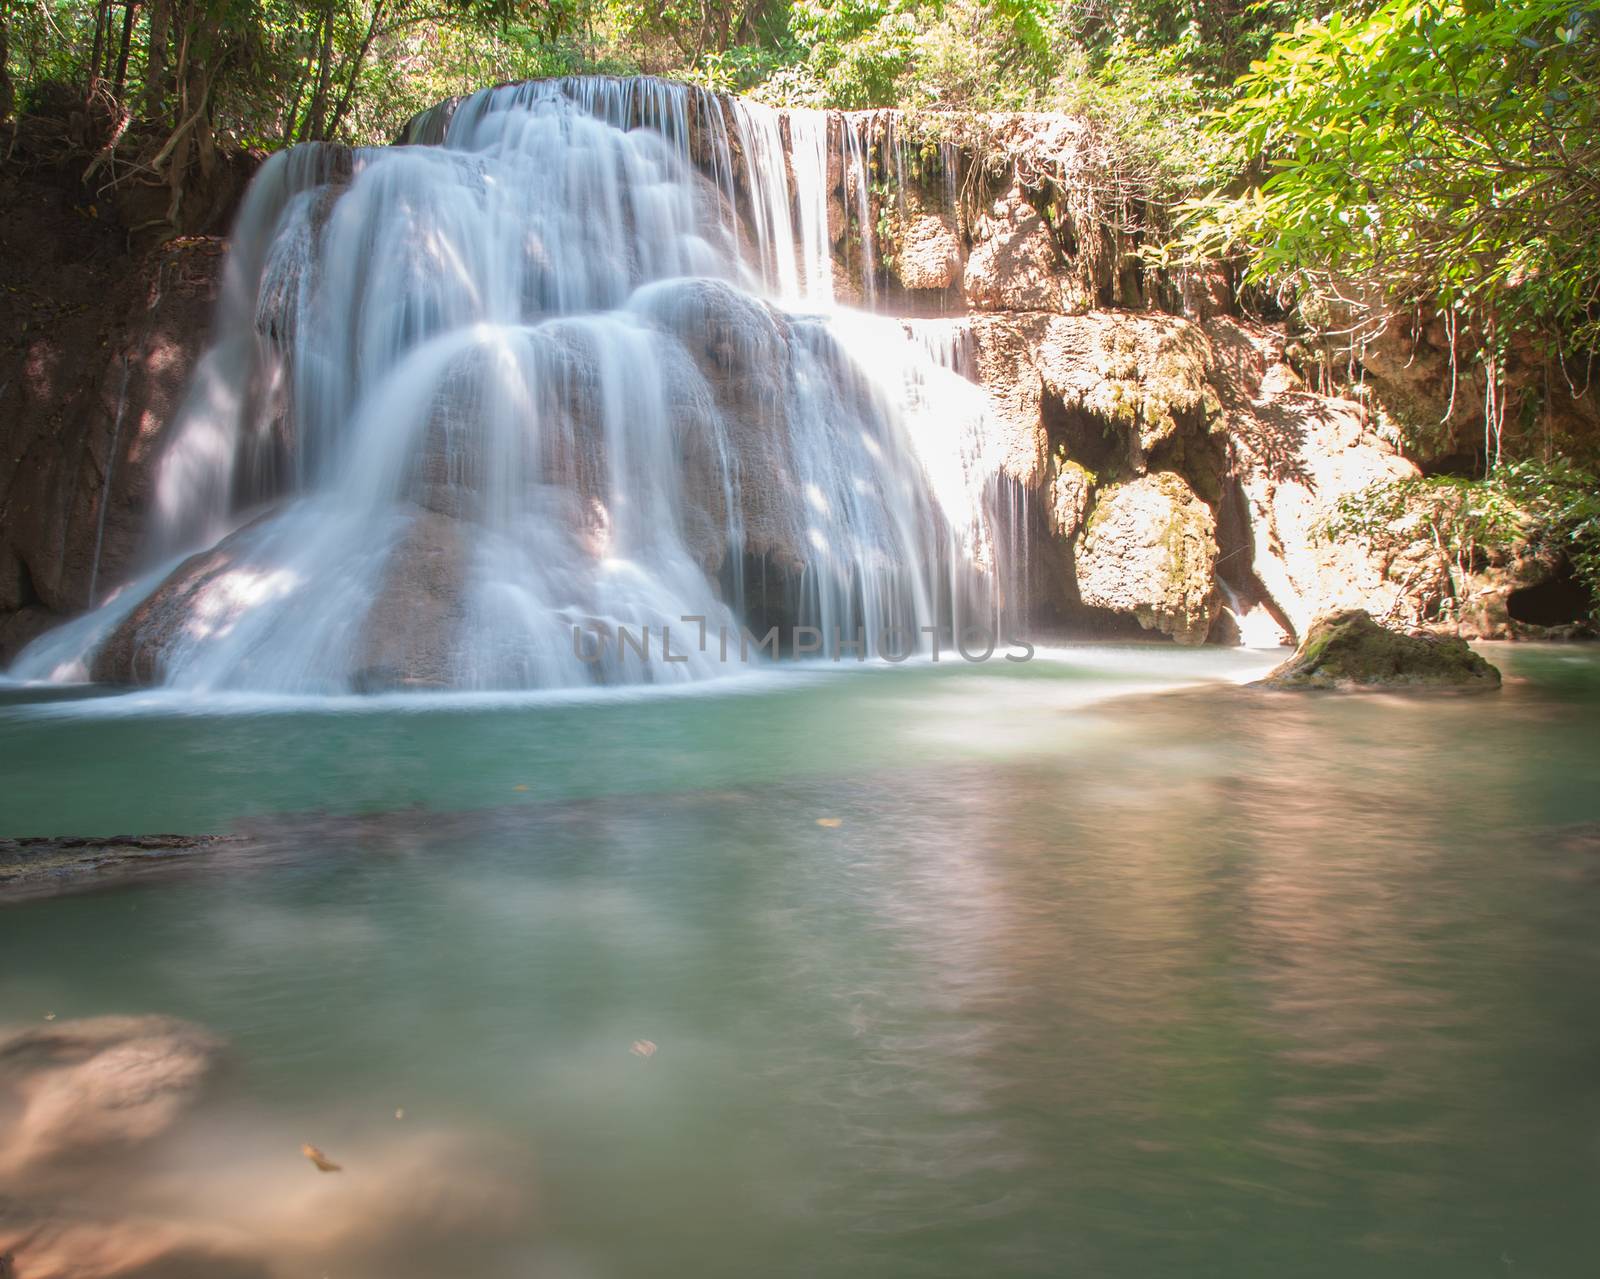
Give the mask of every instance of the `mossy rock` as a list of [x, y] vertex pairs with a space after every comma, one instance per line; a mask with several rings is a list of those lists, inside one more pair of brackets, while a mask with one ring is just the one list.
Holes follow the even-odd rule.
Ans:
[[1481, 691], [1500, 687], [1500, 671], [1456, 637], [1417, 637], [1385, 629], [1364, 610], [1349, 610], [1326, 615], [1312, 624], [1294, 656], [1256, 684], [1257, 688], [1290, 689], [1400, 688]]

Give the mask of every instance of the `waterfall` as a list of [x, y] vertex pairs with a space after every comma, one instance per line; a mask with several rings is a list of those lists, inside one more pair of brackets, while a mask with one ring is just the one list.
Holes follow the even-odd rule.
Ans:
[[871, 213], [870, 169], [866, 148], [853, 120], [845, 119], [843, 128], [844, 158], [843, 168], [845, 209], [853, 202], [859, 248], [862, 295], [869, 308], [876, 300], [877, 290], [875, 252], [876, 231]]
[[906, 331], [914, 342], [918, 343], [929, 360], [941, 368], [975, 380], [977, 363], [971, 326], [963, 317], [932, 319], [913, 319], [905, 322]]
[[1216, 582], [1225, 602], [1224, 606], [1233, 619], [1238, 635], [1238, 643], [1244, 647], [1267, 649], [1280, 647], [1291, 641], [1283, 625], [1263, 605], [1251, 605], [1219, 574]]
[[[821, 112], [785, 112], [651, 78], [581, 77], [504, 86], [445, 104], [413, 123], [402, 146], [352, 151], [315, 143], [273, 156], [252, 184], [237, 224], [212, 347], [200, 363], [156, 475], [148, 564], [189, 553], [173, 572], [120, 593], [113, 613], [71, 632], [87, 647], [64, 654], [65, 630], [25, 651], [13, 673], [32, 679], [72, 672], [198, 689], [334, 692], [393, 686], [512, 688], [711, 677], [730, 668], [721, 651], [692, 639], [771, 620], [896, 651], [966, 627], [1014, 630], [982, 393], [897, 321], [835, 306], [828, 210], [847, 161], [864, 195], [867, 170], [855, 136]], [[649, 657], [623, 637], [655, 637]]]

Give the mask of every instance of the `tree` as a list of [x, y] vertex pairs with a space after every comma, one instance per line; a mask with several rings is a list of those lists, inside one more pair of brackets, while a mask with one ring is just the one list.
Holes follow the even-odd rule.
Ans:
[[1214, 129], [1265, 160], [1265, 178], [1237, 197], [1211, 196], [1190, 204], [1187, 248], [1206, 255], [1244, 249], [1252, 279], [1310, 287], [1349, 303], [1359, 323], [1380, 324], [1388, 308], [1428, 306], [1475, 330], [1491, 366], [1511, 333], [1539, 333], [1571, 349], [1600, 349], [1600, 15], [1566, 0], [1390, 0], [1368, 16], [1299, 24], [1241, 79]]

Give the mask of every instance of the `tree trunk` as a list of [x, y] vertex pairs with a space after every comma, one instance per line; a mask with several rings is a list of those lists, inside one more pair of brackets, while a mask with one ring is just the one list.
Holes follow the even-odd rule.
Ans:
[[[280, 120], [282, 144], [290, 147], [296, 140], [296, 133], [300, 118], [300, 108], [308, 80], [308, 73], [296, 76], [292, 93]], [[309, 74], [309, 66], [305, 69]]]
[[97, 81], [101, 78], [102, 64], [109, 36], [111, 0], [100, 0], [96, 7], [96, 23], [89, 62], [88, 86], [92, 90]]
[[341, 125], [355, 94], [359, 75], [379, 30], [386, 0], [375, 0], [370, 21], [361, 45], [352, 61], [347, 80], [327, 128], [327, 137], [331, 139]]
[[165, 83], [171, 22], [172, 0], [150, 0], [146, 66], [143, 93], [143, 113], [147, 119], [158, 120], [163, 119], [165, 96]]
[[126, 79], [134, 19], [137, 8], [137, 0], [124, 0], [124, 18], [114, 79], [117, 96], [120, 102], [126, 87]]
[[323, 13], [318, 70], [316, 84], [301, 132], [301, 140], [324, 140], [329, 92], [332, 73], [334, 24], [334, 5], [330, 1]]
[[0, 121], [4, 121], [10, 116], [14, 100], [14, 92], [8, 69], [9, 45], [8, 41], [9, 7], [7, 3], [0, 3]]

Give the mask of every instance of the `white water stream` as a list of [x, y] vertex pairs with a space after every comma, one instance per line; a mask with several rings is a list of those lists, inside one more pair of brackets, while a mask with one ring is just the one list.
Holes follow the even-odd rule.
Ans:
[[[981, 395], [895, 321], [834, 306], [828, 183], [849, 165], [865, 188], [860, 141], [819, 112], [785, 112], [651, 79], [582, 78], [489, 89], [420, 120], [411, 135], [435, 143], [356, 151], [311, 145], [274, 156], [255, 179], [238, 221], [213, 346], [202, 362], [157, 474], [148, 563], [202, 551], [160, 586], [119, 595], [105, 619], [47, 634], [12, 669], [20, 678], [83, 678], [102, 643], [133, 653], [141, 678], [182, 688], [335, 693], [378, 684], [511, 689], [707, 677], [726, 665], [715, 648], [689, 645], [685, 661], [645, 660], [610, 637], [671, 626], [680, 652], [697, 616], [734, 630], [755, 613], [894, 650], [926, 640], [922, 628], [984, 627], [1004, 638], [1007, 565]], [[575, 653], [574, 626], [607, 654], [593, 663]]]

